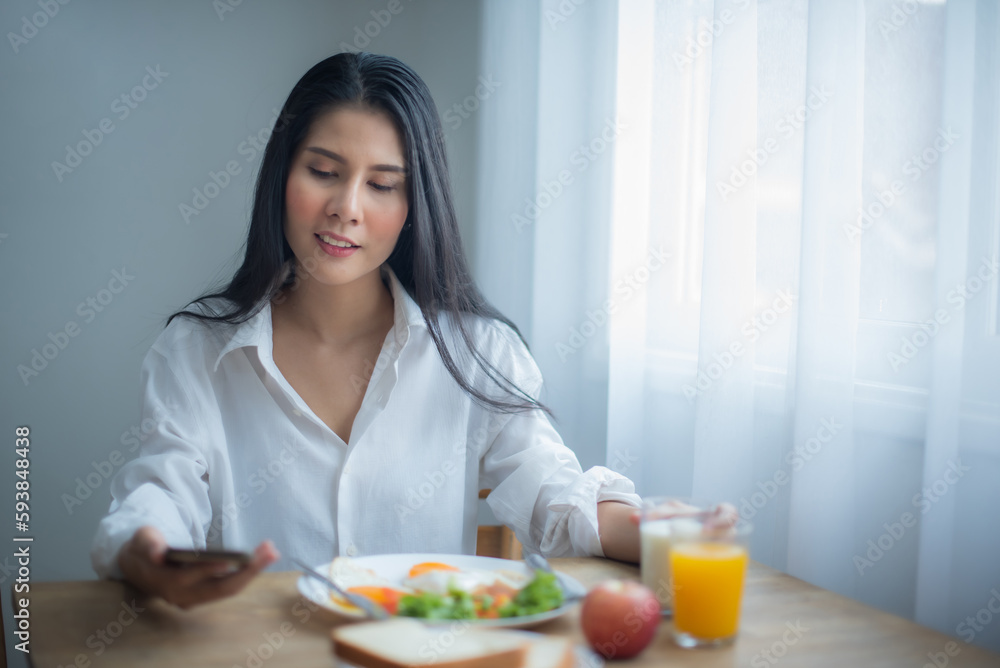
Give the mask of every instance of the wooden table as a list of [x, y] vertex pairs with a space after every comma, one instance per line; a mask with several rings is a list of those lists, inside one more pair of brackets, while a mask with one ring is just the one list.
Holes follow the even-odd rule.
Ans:
[[[296, 593], [297, 572], [264, 573], [238, 596], [183, 612], [159, 600], [148, 600], [121, 583], [100, 581], [31, 584], [32, 662], [35, 667], [80, 666], [165, 667], [204, 666], [263, 668], [272, 666], [329, 667], [335, 664], [328, 630], [335, 624], [325, 611], [313, 609]], [[999, 656], [890, 614], [885, 613], [758, 564], [751, 564], [746, 587], [740, 636], [732, 648], [705, 650], [683, 650], [672, 644], [669, 621], [662, 622], [650, 648], [626, 664], [637, 668], [668, 665], [685, 666], [817, 667], [902, 666], [920, 668], [936, 657], [940, 666], [1000, 666]], [[589, 586], [609, 577], [638, 578], [638, 568], [603, 559], [555, 559], [553, 565]], [[542, 632], [564, 635], [583, 645], [578, 605], [565, 616], [537, 628]]]

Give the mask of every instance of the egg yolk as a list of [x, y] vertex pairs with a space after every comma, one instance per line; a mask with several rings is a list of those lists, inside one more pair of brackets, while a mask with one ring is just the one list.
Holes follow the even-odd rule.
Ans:
[[421, 575], [427, 572], [438, 570], [445, 571], [451, 571], [456, 572], [460, 570], [460, 569], [450, 565], [438, 562], [423, 562], [413, 566], [409, 572], [409, 577], [413, 578]]

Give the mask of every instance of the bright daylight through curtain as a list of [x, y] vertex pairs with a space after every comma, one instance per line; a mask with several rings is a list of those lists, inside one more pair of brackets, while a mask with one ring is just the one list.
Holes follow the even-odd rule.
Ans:
[[609, 330], [608, 458], [629, 447], [642, 464], [629, 470], [643, 494], [668, 493], [734, 501], [755, 526], [753, 558], [812, 582], [993, 649], [1000, 649], [1000, 623], [970, 622], [1000, 584], [1000, 518], [986, 510], [1000, 506], [1000, 340], [997, 323], [998, 205], [998, 15], [994, 2], [887, 0], [663, 1], [620, 2], [617, 83], [619, 116], [630, 129], [617, 144], [608, 291], [656, 251], [669, 259], [647, 265], [645, 288], [614, 312]]
[[481, 112], [476, 267], [489, 296], [523, 328], [541, 369], [561, 433], [585, 466], [602, 463], [635, 479], [640, 492], [733, 501], [755, 526], [751, 552], [758, 561], [977, 644], [1000, 650], [1000, 620], [986, 607], [1000, 588], [1000, 516], [984, 509], [1000, 508], [1000, 395], [998, 157], [1000, 150], [1000, 20], [994, 0], [623, 0], [612, 3], [494, 2], [485, 4], [482, 68], [507, 85], [507, 97]]

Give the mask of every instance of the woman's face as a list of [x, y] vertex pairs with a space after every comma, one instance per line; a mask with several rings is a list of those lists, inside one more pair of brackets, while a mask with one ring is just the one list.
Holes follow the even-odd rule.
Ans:
[[403, 142], [392, 121], [383, 113], [355, 108], [341, 108], [317, 117], [292, 161], [286, 186], [285, 236], [298, 261], [300, 271], [325, 285], [345, 285], [376, 272], [392, 252], [407, 216], [408, 208]]

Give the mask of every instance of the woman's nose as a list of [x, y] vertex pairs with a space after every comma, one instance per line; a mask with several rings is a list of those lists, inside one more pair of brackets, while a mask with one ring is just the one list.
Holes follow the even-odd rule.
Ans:
[[357, 222], [360, 218], [360, 194], [361, 184], [350, 181], [343, 183], [340, 187], [334, 188], [327, 205], [326, 213], [328, 217], [336, 216], [346, 222]]

